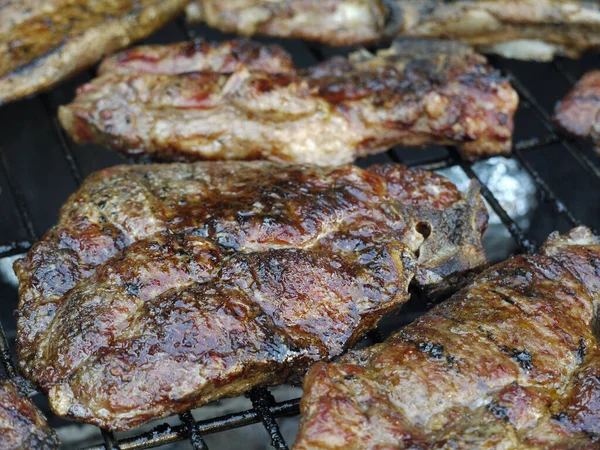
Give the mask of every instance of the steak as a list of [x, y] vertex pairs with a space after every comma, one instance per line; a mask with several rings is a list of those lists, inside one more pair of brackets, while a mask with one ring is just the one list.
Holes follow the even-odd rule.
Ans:
[[596, 70], [585, 74], [564, 99], [556, 105], [554, 119], [555, 125], [563, 131], [578, 137], [587, 138], [591, 138], [596, 144], [597, 151], [600, 151], [600, 70]]
[[[228, 43], [197, 47], [202, 55], [196, 57], [192, 47], [187, 60], [200, 60], [199, 68], [226, 67], [235, 70], [230, 73], [208, 71], [173, 73], [172, 47], [150, 53], [164, 55], [167, 61], [148, 64], [115, 64], [112, 58], [104, 65], [103, 75], [79, 88], [75, 101], [59, 108], [59, 117], [62, 125], [77, 142], [97, 142], [131, 155], [144, 154], [163, 159], [265, 159], [280, 162], [311, 163], [321, 165], [337, 165], [351, 162], [358, 157], [384, 151], [394, 145], [417, 146], [435, 143], [459, 146], [468, 159], [509, 152], [518, 97], [506, 79], [486, 63], [486, 59], [463, 44], [445, 41], [409, 41], [396, 41], [390, 49], [373, 54], [363, 50], [353, 54], [348, 58], [335, 58], [306, 70], [289, 70], [276, 74], [263, 70], [254, 70], [247, 65], [223, 64], [224, 55], [237, 44]], [[286, 60], [278, 51], [274, 67]], [[155, 73], [165, 66], [167, 73]], [[134, 53], [149, 53], [143, 49]]]
[[486, 208], [474, 184], [464, 196], [446, 179], [427, 172], [390, 164], [363, 170], [353, 166], [322, 168], [311, 166], [286, 166], [265, 162], [192, 163], [188, 164], [118, 166], [93, 174], [63, 206], [59, 222], [14, 267], [20, 283], [17, 340], [19, 367], [28, 378], [49, 393], [50, 405], [57, 414], [119, 431], [143, 422], [198, 406], [222, 397], [238, 395], [254, 387], [278, 384], [319, 360], [337, 356], [372, 329], [383, 315], [398, 308], [407, 300], [409, 283], [434, 293], [453, 288], [467, 274], [486, 262], [480, 239], [487, 222]]
[[522, 59], [548, 60], [558, 54], [575, 57], [585, 50], [600, 47], [600, 7], [597, 2], [578, 0], [356, 0], [286, 0], [280, 1], [258, 0], [194, 0], [187, 7], [188, 19], [193, 22], [205, 21], [209, 25], [224, 31], [249, 36], [256, 34], [312, 40], [331, 45], [364, 45], [398, 36], [448, 38], [462, 40], [485, 51]]
[[310, 369], [304, 380], [304, 394], [301, 401], [302, 423], [294, 449], [543, 449], [597, 449], [600, 432], [600, 353], [597, 324], [600, 298], [600, 240], [583, 226], [563, 236], [552, 235], [538, 256], [518, 256], [492, 267], [480, 275], [467, 287], [379, 345], [351, 352], [330, 364], [318, 363]]
[[103, 56], [145, 37], [175, 17], [185, 6], [188, 0], [113, 0], [109, 1], [91, 0], [0, 0], [0, 104], [24, 97], [49, 87], [94, 64]]
[[24, 449], [47, 450], [59, 449], [59, 439], [47, 424], [43, 415], [30, 400], [20, 394], [14, 384], [9, 381], [1, 381], [0, 386], [0, 447], [4, 450], [20, 450]]

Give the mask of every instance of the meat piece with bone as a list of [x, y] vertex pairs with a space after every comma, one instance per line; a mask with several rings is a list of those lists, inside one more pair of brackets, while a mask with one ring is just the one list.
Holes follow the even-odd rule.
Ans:
[[332, 359], [354, 344], [388, 312], [398, 309], [408, 298], [409, 283], [434, 292], [453, 288], [465, 275], [486, 262], [480, 240], [488, 219], [485, 207], [475, 185], [463, 197], [450, 182], [434, 174], [397, 165], [378, 166], [363, 170], [353, 166], [326, 168], [258, 162], [118, 166], [93, 174], [62, 208], [60, 220], [26, 256], [14, 264], [19, 283], [17, 346], [20, 369], [47, 393], [55, 413], [117, 431], [221, 398], [237, 395], [257, 386], [277, 385], [320, 359]]
[[585, 138], [591, 138], [596, 145], [596, 149], [600, 152], [600, 70], [596, 70], [585, 74], [564, 99], [556, 105], [554, 117], [555, 125], [563, 131], [574, 136]]
[[144, 38], [176, 16], [185, 6], [188, 0], [115, 0], [107, 1], [93, 0], [89, 1], [79, 0], [72, 1], [58, 0], [0, 0], [0, 104], [21, 98], [52, 86], [74, 74], [94, 64], [105, 55], [129, 45], [134, 41]]
[[47, 450], [59, 449], [59, 440], [55, 433], [51, 430], [42, 414], [29, 399], [20, 394], [16, 386], [10, 381], [0, 381], [0, 447], [4, 450], [20, 450], [24, 449]]
[[600, 8], [597, 2], [580, 0], [368, 0], [286, 0], [280, 1], [258, 0], [236, 0], [224, 2], [219, 0], [194, 0], [187, 7], [188, 18], [194, 22], [204, 21], [213, 27], [247, 36], [258, 34], [312, 40], [332, 45], [363, 45], [400, 36], [448, 38], [461, 40], [477, 47], [481, 50], [521, 59], [549, 60], [557, 54], [575, 57], [585, 50], [600, 47]]
[[466, 288], [381, 344], [365, 349], [351, 352], [330, 364], [319, 363], [312, 367], [305, 378], [301, 409], [303, 416], [299, 435], [294, 449], [498, 449], [597, 449], [600, 432], [600, 353], [597, 324], [600, 299], [600, 240], [583, 226], [563, 236], [552, 235], [538, 256], [516, 256], [485, 271]]
[[[59, 118], [63, 126], [77, 142], [98, 142], [128, 154], [143, 154], [165, 159], [265, 159], [273, 161], [333, 165], [348, 163], [359, 157], [384, 151], [394, 145], [417, 146], [436, 143], [460, 146], [464, 155], [469, 159], [510, 152], [514, 115], [519, 98], [507, 80], [466, 45], [445, 41], [409, 41], [396, 41], [393, 46], [374, 55], [366, 51], [355, 52], [347, 59], [335, 58], [307, 70], [290, 70], [276, 74], [239, 67], [230, 73], [204, 71], [172, 74], [173, 64], [156, 62], [151, 65], [115, 64], [114, 57], [104, 65], [103, 75], [80, 88], [74, 102], [59, 109]], [[236, 44], [226, 43], [199, 47], [201, 69], [223, 66], [224, 54]], [[132, 53], [161, 54], [171, 62], [173, 46], [163, 51], [143, 49]], [[164, 65], [167, 74], [156, 74]]]

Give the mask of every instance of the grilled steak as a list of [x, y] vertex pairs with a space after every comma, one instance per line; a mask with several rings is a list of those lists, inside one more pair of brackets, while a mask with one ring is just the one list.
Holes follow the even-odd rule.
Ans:
[[92, 175], [62, 208], [60, 222], [14, 266], [19, 280], [18, 354], [21, 371], [48, 393], [51, 405], [57, 414], [117, 430], [262, 386], [278, 384], [315, 361], [334, 357], [353, 344], [385, 314], [407, 301], [410, 280], [427, 290], [445, 289], [458, 283], [462, 274], [486, 262], [480, 241], [487, 217], [483, 201], [473, 185], [464, 198], [449, 181], [434, 174], [390, 164], [363, 170], [356, 167], [320, 168], [313, 166], [285, 166], [264, 162], [230, 162], [112, 167]]
[[258, 34], [314, 40], [333, 45], [353, 45], [370, 43], [397, 35], [459, 39], [479, 47], [483, 50], [523, 59], [550, 59], [557, 53], [575, 57], [587, 49], [600, 47], [600, 8], [596, 2], [579, 0], [361, 0], [285, 0], [281, 1], [259, 0], [196, 0], [191, 2], [187, 10], [190, 21], [205, 21], [212, 26], [228, 32], [235, 32], [247, 36]]
[[22, 396], [10, 381], [2, 381], [0, 385], [0, 448], [4, 450], [21, 450], [25, 449], [46, 450], [58, 449], [59, 444], [58, 437], [48, 426], [42, 414], [28, 398]]
[[[132, 155], [143, 153], [165, 159], [266, 159], [275, 161], [334, 165], [352, 162], [356, 157], [383, 151], [394, 145], [456, 144], [468, 158], [509, 152], [510, 148], [514, 114], [518, 101], [517, 95], [508, 82], [480, 56], [464, 45], [445, 41], [398, 41], [389, 49], [374, 55], [364, 51], [353, 54], [349, 59], [336, 58], [305, 71], [290, 71], [274, 74], [238, 66], [232, 73], [200, 72], [173, 74], [172, 47], [155, 53], [163, 53], [168, 63], [154, 62], [147, 68], [146, 64], [116, 64], [112, 58], [104, 67], [104, 75], [81, 87], [73, 103], [59, 109], [61, 124], [79, 142], [95, 141]], [[231, 67], [238, 64], [223, 64], [224, 54], [237, 44], [225, 43], [219, 48], [200, 46], [200, 67]], [[286, 59], [276, 52], [281, 67]], [[167, 66], [167, 74], [154, 73]]]
[[304, 382], [304, 395], [301, 402], [302, 424], [294, 449], [547, 449], [598, 449], [600, 432], [600, 353], [597, 324], [600, 299], [600, 240], [582, 226], [563, 236], [553, 235], [538, 256], [518, 256], [488, 269], [466, 288], [381, 344], [349, 353], [332, 364], [318, 363], [309, 370]]
[[555, 125], [567, 133], [580, 137], [593, 139], [596, 145], [598, 151], [600, 151], [600, 71], [592, 71], [583, 76], [567, 96], [560, 102], [556, 106], [554, 118]]
[[134, 41], [145, 37], [177, 15], [184, 7], [188, 0], [113, 0], [109, 1], [85, 0], [0, 0], [0, 104], [26, 96], [51, 86], [98, 61], [102, 56], [129, 45]]
[[289, 54], [278, 45], [268, 45], [242, 40], [212, 43], [199, 39], [193, 41], [164, 45], [137, 46], [104, 59], [98, 70], [99, 75], [110, 73], [131, 74], [140, 73], [175, 74], [183, 74], [189, 72], [207, 72], [232, 73], [246, 67], [252, 71], [260, 71], [270, 73], [285, 73], [294, 71], [294, 64]]

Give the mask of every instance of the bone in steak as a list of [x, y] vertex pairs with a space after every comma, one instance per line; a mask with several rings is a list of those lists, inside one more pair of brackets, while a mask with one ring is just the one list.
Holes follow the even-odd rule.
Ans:
[[14, 384], [9, 381], [1, 381], [0, 386], [0, 448], [4, 450], [20, 450], [24, 449], [47, 450], [59, 449], [59, 439], [47, 424], [42, 414], [29, 399], [21, 395]]
[[[349, 59], [335, 58], [307, 70], [282, 72], [275, 74], [238, 67], [231, 73], [201, 72], [172, 74], [172, 62], [165, 63], [167, 74], [156, 74], [162, 66], [159, 61], [151, 66], [128, 64], [126, 74], [111, 59], [103, 75], [80, 88], [74, 101], [58, 110], [62, 125], [77, 142], [97, 142], [129, 154], [146, 154], [165, 159], [266, 159], [276, 161], [333, 165], [351, 162], [357, 157], [384, 151], [394, 145], [424, 145], [433, 143], [459, 145], [467, 158], [509, 152], [518, 97], [508, 82], [479, 55], [465, 45], [447, 41], [398, 41], [389, 49], [373, 54], [363, 51], [351, 55]], [[236, 44], [226, 43], [199, 47], [201, 67], [221, 67], [224, 54]], [[168, 60], [173, 59], [167, 48], [163, 53]], [[215, 63], [208, 61], [214, 56], [219, 60]]]
[[446, 289], [460, 281], [461, 275], [486, 263], [481, 241], [487, 217], [483, 201], [473, 185], [464, 198], [451, 183], [438, 175], [391, 164], [363, 170], [353, 166], [322, 168], [311, 166], [285, 166], [264, 162], [192, 163], [188, 164], [117, 166], [92, 175], [62, 208], [60, 220], [26, 256], [15, 263], [20, 295], [17, 344], [20, 369], [47, 393], [56, 414], [118, 430], [207, 403], [221, 397], [238, 395], [254, 387], [277, 384], [316, 361], [337, 356], [372, 328], [385, 313], [396, 309], [407, 300], [410, 280], [427, 290]]
[[483, 50], [521, 59], [547, 60], [558, 54], [577, 56], [587, 49], [600, 47], [600, 8], [597, 2], [577, 0], [474, 0], [452, 1], [434, 0], [293, 0], [271, 1], [267, 0], [194, 0], [187, 7], [188, 18], [192, 21], [203, 21], [224, 31], [237, 33], [248, 36], [257, 34], [313, 40], [332, 45], [347, 45], [366, 44], [400, 35], [422, 37], [450, 38], [464, 41]]
[[305, 379], [301, 410], [304, 416], [294, 450], [322, 449], [598, 449], [600, 432], [600, 353], [597, 324], [600, 299], [600, 240], [583, 226], [563, 236], [552, 235], [538, 256], [518, 256], [488, 269], [463, 290], [381, 344], [363, 350], [353, 351], [331, 364], [318, 363], [310, 369]]
[[97, 62], [101, 57], [145, 37], [175, 17], [185, 6], [188, 0], [77, 0], [73, 1], [57, 0], [0, 0], [0, 104], [29, 95], [51, 86]]
[[556, 105], [554, 119], [555, 125], [563, 131], [578, 137], [590, 138], [595, 142], [597, 150], [600, 152], [600, 70], [587, 73], [582, 78], [562, 101]]

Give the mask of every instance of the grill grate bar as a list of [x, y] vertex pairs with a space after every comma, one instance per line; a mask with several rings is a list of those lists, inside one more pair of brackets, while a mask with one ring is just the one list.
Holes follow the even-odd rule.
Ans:
[[275, 404], [275, 400], [271, 393], [266, 388], [257, 388], [250, 391], [247, 395], [260, 418], [271, 439], [271, 446], [278, 450], [289, 450], [289, 449], [280, 431], [276, 420], [270, 412], [270, 408]]
[[[150, 448], [183, 440], [187, 438], [187, 431], [184, 425], [170, 427], [166, 425], [161, 425], [150, 431], [133, 437], [120, 440], [120, 450], [136, 450]], [[228, 430], [258, 423], [261, 421], [258, 411], [252, 409], [246, 411], [229, 414], [207, 420], [197, 422], [197, 428], [203, 434], [210, 434]], [[299, 414], [299, 407], [300, 399], [294, 399], [280, 402], [268, 407], [269, 413], [274, 417], [280, 417], [293, 416]], [[103, 444], [98, 446], [89, 447], [85, 450], [102, 450], [106, 448]]]
[[0, 170], [3, 171], [14, 199], [24, 227], [28, 237], [31, 242], [35, 242], [38, 240], [25, 197], [23, 193], [15, 180], [5, 153], [4, 151], [0, 151]]
[[80, 185], [83, 179], [82, 173], [66, 137], [66, 133], [60, 124], [57, 115], [53, 113], [48, 94], [43, 94], [41, 97], [44, 108], [48, 116], [52, 122], [65, 159], [72, 175], [78, 186]]
[[454, 156], [461, 168], [470, 179], [474, 179], [479, 182], [481, 193], [503, 223], [515, 240], [520, 248], [529, 253], [535, 253], [537, 248], [537, 244], [527, 237], [523, 231], [519, 226], [508, 214], [500, 204], [491, 191], [480, 179], [472, 168], [472, 164], [462, 159], [455, 148], [448, 147], [450, 154]]
[[208, 450], [208, 447], [201, 434], [199, 430], [196, 422], [191, 412], [187, 411], [179, 416], [181, 421], [182, 421], [187, 429], [190, 441], [194, 450]]
[[[554, 130], [552, 119], [533, 95], [510, 71], [506, 71], [511, 83], [517, 92], [520, 98], [526, 100], [534, 109], [542, 120], [545, 127], [551, 132]], [[559, 140], [573, 158], [586, 170], [596, 177], [600, 179], [600, 168], [587, 157], [579, 148], [575, 148], [571, 142], [563, 138], [559, 138]]]
[[103, 429], [101, 429], [101, 431], [105, 444], [105, 448], [109, 450], [121, 450], [118, 442], [113, 433]]

